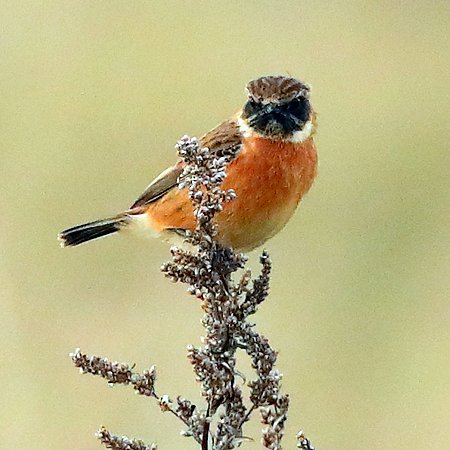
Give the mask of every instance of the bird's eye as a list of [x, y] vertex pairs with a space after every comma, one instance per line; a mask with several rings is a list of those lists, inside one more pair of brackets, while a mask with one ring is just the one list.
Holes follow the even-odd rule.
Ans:
[[299, 98], [293, 100], [286, 104], [283, 108], [285, 112], [293, 116], [302, 122], [306, 122], [308, 120], [310, 112], [310, 105], [308, 100], [304, 98]]
[[243, 118], [247, 118], [256, 113], [260, 110], [261, 106], [260, 104], [254, 101], [250, 100], [245, 104], [243, 111]]

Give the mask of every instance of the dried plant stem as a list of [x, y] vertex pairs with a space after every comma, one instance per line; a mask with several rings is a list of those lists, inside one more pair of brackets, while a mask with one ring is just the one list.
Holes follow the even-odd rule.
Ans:
[[[157, 399], [162, 410], [170, 412], [181, 420], [186, 427], [182, 435], [194, 437], [202, 450], [229, 450], [240, 446], [244, 440], [243, 427], [254, 411], [260, 410], [263, 427], [261, 441], [265, 449], [280, 450], [289, 403], [289, 396], [281, 393], [281, 373], [275, 368], [277, 353], [270, 345], [268, 339], [258, 333], [249, 318], [268, 295], [271, 270], [271, 262], [267, 253], [263, 252], [260, 258], [262, 272], [252, 281], [250, 270], [245, 268], [247, 260], [246, 256], [219, 245], [215, 238], [217, 232], [213, 217], [223, 209], [223, 205], [236, 197], [233, 191], [223, 191], [221, 185], [226, 175], [226, 166], [235, 155], [212, 153], [206, 148], [201, 148], [197, 140], [183, 137], [177, 145], [178, 152], [185, 164], [183, 172], [179, 179], [179, 188], [187, 190], [192, 201], [197, 222], [196, 230], [186, 233], [185, 240], [191, 250], [171, 247], [172, 260], [162, 265], [161, 271], [172, 281], [187, 284], [189, 293], [200, 300], [204, 315], [202, 321], [205, 331], [201, 346], [188, 345], [188, 358], [191, 363], [207, 407], [203, 409], [178, 396], [176, 406], [172, 403], [167, 395], [158, 396], [155, 391], [156, 372], [153, 367], [141, 374], [133, 372], [127, 364], [111, 363], [104, 358], [90, 357], [77, 351], [71, 355], [74, 363], [82, 372], [102, 376], [111, 384], [131, 384], [138, 393]], [[256, 378], [247, 383], [249, 390], [248, 406], [244, 401], [243, 394], [236, 382], [236, 376], [241, 375], [236, 368], [236, 351], [243, 349], [250, 357]], [[139, 441], [135, 445], [127, 437], [114, 439], [104, 431], [101, 440], [108, 448], [145, 450], [149, 448]], [[300, 433], [297, 437], [297, 447], [307, 450], [314, 450], [309, 440]]]
[[208, 450], [208, 443], [209, 433], [210, 423], [209, 421], [205, 421], [203, 426], [202, 445], [202, 450]]
[[109, 431], [105, 427], [101, 427], [97, 432], [96, 435], [102, 444], [103, 444], [108, 448], [116, 450], [157, 450], [157, 446], [153, 444], [149, 446], [139, 440], [130, 439], [125, 436], [119, 436], [111, 435]]

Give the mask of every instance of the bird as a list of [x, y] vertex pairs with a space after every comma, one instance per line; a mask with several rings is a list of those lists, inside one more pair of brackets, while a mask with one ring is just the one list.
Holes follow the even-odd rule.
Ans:
[[[237, 251], [250, 251], [260, 246], [282, 230], [293, 214], [304, 195], [310, 190], [317, 173], [318, 158], [314, 139], [317, 127], [317, 116], [311, 104], [309, 85], [291, 76], [272, 75], [250, 80], [246, 86], [246, 100], [243, 108], [199, 139], [200, 145], [219, 157], [232, 153], [233, 157], [226, 167], [226, 177], [221, 185], [224, 190], [233, 189], [237, 197], [223, 205], [223, 210], [216, 214], [217, 234], [215, 238], [221, 246], [232, 248]], [[185, 164], [180, 160], [157, 176], [127, 210], [108, 218], [82, 224], [62, 231], [58, 236], [63, 247], [71, 247], [128, 229], [137, 231], [151, 237], [159, 237], [170, 242], [183, 231], [196, 229], [196, 221], [187, 188], [179, 189], [177, 181]]]

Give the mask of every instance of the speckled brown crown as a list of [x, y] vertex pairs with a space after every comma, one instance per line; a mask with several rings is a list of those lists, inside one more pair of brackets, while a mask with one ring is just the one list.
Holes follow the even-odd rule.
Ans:
[[246, 87], [247, 94], [250, 100], [262, 103], [283, 103], [291, 100], [297, 97], [303, 97], [308, 98], [310, 89], [309, 86], [294, 78], [282, 76], [264, 76], [249, 82]]

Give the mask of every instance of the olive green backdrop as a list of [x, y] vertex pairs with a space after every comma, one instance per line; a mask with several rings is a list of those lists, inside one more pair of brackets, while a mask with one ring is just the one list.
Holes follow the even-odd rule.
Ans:
[[[273, 1], [146, 1], [1, 1], [0, 74], [0, 310], [0, 444], [2, 448], [33, 449], [100, 449], [92, 433], [103, 423], [113, 431], [160, 443], [160, 449], [193, 449], [198, 447], [179, 435], [180, 425], [172, 416], [162, 414], [152, 400], [135, 396], [128, 387], [109, 388], [102, 380], [77, 374], [67, 354], [75, 348], [136, 364], [139, 370], [153, 363], [159, 368], [159, 392], [198, 398], [199, 391], [185, 357], [185, 344], [199, 342], [201, 310], [197, 302], [161, 276], [159, 266], [168, 256], [167, 244], [125, 237], [107, 239], [74, 249], [60, 250], [55, 236], [62, 228], [116, 212], [128, 206], [154, 176], [174, 161], [174, 143], [184, 133], [199, 136], [243, 105], [245, 82], [262, 74], [290, 74], [310, 82], [321, 125], [317, 138], [321, 166], [317, 182], [286, 229], [266, 245], [275, 263], [270, 297], [256, 317], [258, 325], [280, 351], [279, 367], [284, 374], [284, 388], [292, 397], [285, 447], [294, 448], [294, 432], [303, 427], [318, 449], [450, 449], [450, 209], [449, 6], [447, 1]], [[245, 431], [255, 439], [244, 448], [260, 448], [257, 422]], [[257, 269], [256, 251], [250, 262]]]

